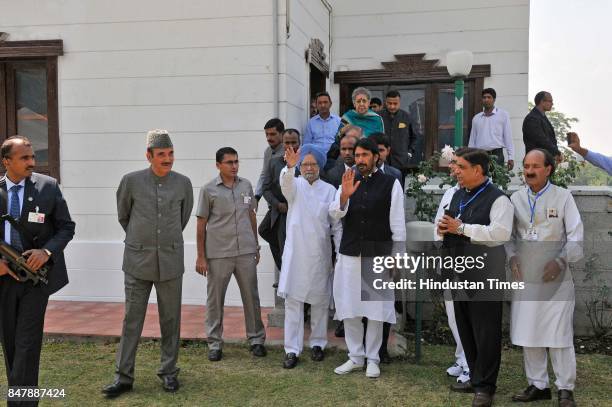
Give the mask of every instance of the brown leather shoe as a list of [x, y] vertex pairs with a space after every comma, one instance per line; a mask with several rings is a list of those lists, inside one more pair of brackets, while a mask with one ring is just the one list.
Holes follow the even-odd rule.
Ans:
[[472, 386], [471, 381], [467, 380], [469, 381], [467, 381], [463, 383], [459, 382], [451, 384], [450, 386], [450, 390], [455, 392], [472, 393], [474, 392], [474, 388]]
[[534, 385], [530, 385], [521, 393], [516, 394], [512, 396], [512, 401], [519, 402], [530, 402], [538, 400], [552, 400], [551, 392], [550, 388], [546, 388], [541, 390]]
[[485, 392], [476, 392], [473, 399], [472, 403], [472, 407], [488, 407], [492, 406], [493, 398], [493, 396]]
[[573, 397], [573, 391], [563, 389], [558, 391], [558, 396], [559, 406], [562, 407], [574, 407], [577, 405], [576, 404]]

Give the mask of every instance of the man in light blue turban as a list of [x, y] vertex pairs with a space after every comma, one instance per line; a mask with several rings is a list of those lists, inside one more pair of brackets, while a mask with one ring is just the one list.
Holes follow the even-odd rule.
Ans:
[[313, 144], [305, 144], [300, 147], [300, 156], [298, 165], [301, 166], [303, 160], [308, 154], [312, 154], [316, 161], [320, 169], [324, 168], [327, 158], [325, 153], [317, 146]]

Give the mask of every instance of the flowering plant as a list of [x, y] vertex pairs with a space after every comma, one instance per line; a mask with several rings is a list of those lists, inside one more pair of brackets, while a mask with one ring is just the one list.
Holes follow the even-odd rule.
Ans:
[[[438, 186], [441, 190], [445, 185], [455, 186], [456, 180], [447, 172], [436, 169], [441, 158], [449, 163], [453, 159], [454, 153], [454, 149], [447, 144], [440, 152], [434, 152], [430, 158], [419, 163], [417, 171], [408, 175], [406, 179], [406, 195], [415, 199], [415, 208], [414, 213], [418, 220], [433, 222], [438, 208], [438, 201], [434, 198], [433, 191], [426, 192], [424, 188], [432, 179], [436, 178], [440, 180]], [[506, 166], [498, 164], [494, 156], [491, 156], [489, 171], [493, 182], [504, 190], [506, 190], [514, 173], [508, 170]]]

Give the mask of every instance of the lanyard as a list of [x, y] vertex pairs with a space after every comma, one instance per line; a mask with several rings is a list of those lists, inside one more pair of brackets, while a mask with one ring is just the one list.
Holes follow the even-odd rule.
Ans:
[[532, 206], [531, 201], [529, 187], [527, 187], [527, 192], [528, 202], [530, 209], [531, 212], [530, 217], [530, 225], [533, 226], [535, 211], [537, 200], [541, 195], [543, 195], [550, 186], [551, 185], [549, 181], [547, 181], [547, 184], [545, 188], [541, 191], [537, 193], [534, 199], [533, 205]]
[[487, 183], [482, 187], [464, 204], [462, 199], [459, 204], [459, 213], [457, 217], [458, 219], [461, 216], [465, 208], [480, 194], [483, 190], [487, 188], [487, 187], [491, 182], [490, 178]]

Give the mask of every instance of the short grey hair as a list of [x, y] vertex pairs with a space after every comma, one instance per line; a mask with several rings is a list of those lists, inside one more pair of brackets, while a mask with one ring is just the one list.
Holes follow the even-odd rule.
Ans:
[[357, 96], [361, 94], [366, 96], [369, 102], [370, 99], [371, 101], [371, 93], [367, 88], [363, 87], [357, 87], [352, 93], [352, 98], [353, 104], [355, 101]]

